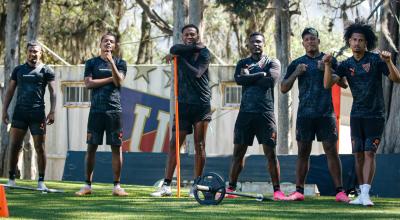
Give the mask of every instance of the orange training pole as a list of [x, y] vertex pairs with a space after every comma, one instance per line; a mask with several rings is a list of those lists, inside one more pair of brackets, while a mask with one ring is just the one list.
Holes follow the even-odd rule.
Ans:
[[175, 141], [176, 153], [176, 159], [177, 165], [176, 163], [177, 177], [177, 196], [180, 197], [180, 149], [179, 142], [180, 144], [179, 137], [179, 132], [180, 134], [179, 125], [179, 114], [178, 95], [178, 69], [177, 56], [174, 56], [174, 61], [173, 59], [174, 65], [174, 87], [175, 107], [175, 135], [176, 143]]
[[337, 148], [338, 153], [339, 151], [339, 146], [340, 122], [340, 106], [341, 94], [341, 90], [340, 86], [339, 86], [335, 84], [332, 88], [332, 99], [335, 115], [336, 113], [336, 120], [338, 137]]

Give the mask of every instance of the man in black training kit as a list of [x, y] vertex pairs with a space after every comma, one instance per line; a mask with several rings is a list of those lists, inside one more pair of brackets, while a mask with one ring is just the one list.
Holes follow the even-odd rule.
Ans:
[[[9, 124], [9, 117], [7, 111], [10, 103], [14, 95], [15, 90], [17, 89], [17, 99], [12, 118], [10, 136], [11, 146], [9, 178], [8, 185], [15, 186], [16, 184], [15, 180], [19, 153], [22, 147], [23, 140], [28, 128], [29, 128], [32, 135], [37, 156], [38, 169], [39, 175], [37, 188], [40, 190], [47, 190], [44, 181], [46, 163], [45, 142], [46, 124], [50, 125], [54, 123], [55, 115], [54, 117], [56, 101], [55, 76], [54, 71], [48, 66], [41, 62], [42, 48], [37, 42], [32, 41], [27, 44], [27, 59], [26, 63], [18, 66], [13, 70], [8, 88], [4, 100], [2, 114], [2, 120], [4, 124]], [[45, 104], [44, 99], [45, 89], [47, 85], [50, 95], [50, 110], [47, 116], [45, 114]]]
[[[206, 135], [208, 124], [211, 120], [211, 109], [210, 105], [211, 95], [211, 91], [209, 85], [208, 68], [210, 61], [210, 53], [206, 47], [200, 42], [198, 28], [192, 24], [188, 24], [182, 28], [182, 38], [183, 44], [177, 44], [171, 47], [170, 52], [173, 55], [178, 56], [178, 91], [179, 113], [179, 147], [185, 141], [186, 135], [194, 132], [195, 158], [195, 176], [196, 178], [202, 175], [206, 158], [205, 144], [206, 140]], [[151, 193], [151, 196], [159, 197], [172, 195], [171, 188], [171, 183], [176, 164], [175, 133], [175, 126], [173, 126], [173, 130], [171, 138], [169, 151], [166, 165], [165, 178], [162, 186], [155, 192]]]
[[[325, 89], [323, 86], [323, 70], [324, 66], [322, 60], [324, 53], [319, 50], [320, 39], [317, 31], [313, 28], [305, 28], [302, 34], [302, 44], [307, 54], [294, 60], [288, 67], [287, 72], [281, 84], [281, 93], [287, 93], [291, 88], [298, 77], [299, 97], [299, 105], [297, 113], [296, 136], [298, 147], [298, 154], [296, 170], [296, 191], [287, 197], [287, 200], [296, 201], [304, 201], [304, 186], [309, 167], [309, 159], [312, 147], [312, 143], [316, 135], [318, 141], [321, 141], [327, 157], [328, 167], [336, 189], [336, 201], [348, 203], [350, 201], [343, 189], [342, 181], [341, 162], [336, 148], [337, 144], [338, 136], [335, 113], [333, 107], [331, 89]], [[337, 61], [333, 59], [332, 67], [335, 71], [337, 66]], [[346, 87], [345, 82], [339, 81], [341, 86]]]
[[377, 38], [371, 26], [363, 21], [359, 21], [350, 25], [345, 29], [344, 38], [346, 44], [352, 50], [353, 56], [340, 63], [335, 74], [331, 72], [332, 59], [331, 55], [327, 55], [324, 59], [325, 65], [324, 84], [325, 88], [330, 88], [340, 78], [346, 77], [352, 93], [353, 101], [350, 117], [350, 122], [352, 145], [352, 150], [355, 156], [355, 166], [357, 179], [361, 192], [357, 198], [349, 203], [359, 205], [370, 206], [374, 205], [369, 196], [369, 192], [375, 171], [375, 154], [379, 146], [385, 123], [384, 114], [384, 103], [382, 83], [382, 75], [384, 75], [394, 82], [400, 83], [400, 75], [399, 71], [395, 66], [392, 61], [390, 52], [383, 51], [378, 54], [369, 51], [375, 49]]
[[[251, 53], [250, 57], [241, 60], [237, 63], [234, 77], [237, 84], [242, 86], [242, 96], [239, 114], [236, 120], [234, 131], [234, 148], [230, 174], [229, 186], [226, 192], [232, 192], [236, 190], [237, 181], [240, 173], [244, 166], [244, 159], [248, 146], [253, 144], [255, 135], [260, 145], [262, 144], [265, 156], [268, 161], [268, 169], [271, 177], [274, 190], [274, 200], [282, 200], [286, 197], [280, 189], [280, 168], [276, 153], [276, 140], [277, 136], [274, 112], [274, 88], [280, 74], [281, 68], [279, 60], [270, 58], [262, 54], [265, 40], [263, 34], [258, 32], [253, 32], [249, 37], [248, 47]], [[237, 196], [227, 195], [228, 198], [234, 198]]]
[[79, 196], [93, 193], [91, 185], [95, 161], [95, 155], [98, 145], [102, 145], [104, 132], [106, 132], [106, 144], [111, 146], [112, 154], [112, 166], [114, 177], [114, 186], [112, 194], [116, 196], [124, 196], [128, 195], [120, 185], [120, 180], [122, 164], [122, 154], [121, 150], [122, 140], [122, 130], [120, 92], [122, 82], [125, 77], [127, 69], [126, 62], [118, 57], [111, 56], [117, 44], [115, 35], [111, 33], [107, 33], [101, 37], [100, 45], [101, 55], [93, 58], [86, 61], [85, 66], [84, 79], [86, 87], [92, 90], [90, 111], [88, 120], [87, 135], [87, 142], [88, 146], [86, 154], [86, 184], [75, 194]]

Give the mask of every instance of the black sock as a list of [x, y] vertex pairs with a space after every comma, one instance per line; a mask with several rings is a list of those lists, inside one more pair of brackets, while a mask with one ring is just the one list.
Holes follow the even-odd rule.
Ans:
[[344, 192], [344, 188], [341, 186], [336, 188], [336, 193], [343, 192]]
[[304, 188], [300, 186], [296, 186], [296, 192], [298, 192], [302, 194], [304, 194]]
[[164, 179], [163, 185], [168, 186], [170, 186], [172, 181], [171, 179]]
[[44, 180], [44, 174], [40, 174], [39, 172], [39, 176], [38, 180], [39, 182], [43, 182]]
[[120, 181], [114, 181], [114, 183], [113, 181], [115, 187], [117, 185], [120, 184]]
[[91, 186], [92, 182], [90, 180], [86, 180], [85, 183], [89, 186]]
[[234, 190], [236, 189], [237, 185], [237, 183], [235, 182], [229, 182], [229, 188], [230, 188]]
[[15, 170], [10, 170], [9, 173], [9, 179], [11, 180], [15, 180], [16, 176], [16, 174]]
[[273, 188], [274, 192], [279, 191], [280, 191], [280, 185], [274, 185]]

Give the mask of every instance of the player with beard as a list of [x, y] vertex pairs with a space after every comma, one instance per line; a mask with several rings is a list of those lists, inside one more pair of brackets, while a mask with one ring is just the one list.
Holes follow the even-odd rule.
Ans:
[[[279, 162], [276, 153], [276, 140], [277, 136], [274, 112], [274, 88], [280, 74], [281, 68], [279, 60], [263, 55], [263, 48], [265, 39], [262, 33], [254, 32], [249, 37], [248, 47], [251, 53], [250, 57], [241, 60], [237, 63], [234, 77], [237, 84], [242, 86], [242, 96], [240, 108], [236, 121], [234, 131], [234, 145], [233, 156], [231, 165], [229, 186], [226, 192], [231, 192], [235, 191], [239, 175], [244, 166], [244, 157], [247, 151], [248, 146], [252, 145], [256, 135], [258, 143], [262, 145], [265, 156], [268, 162], [268, 168], [272, 181], [274, 192], [273, 198], [276, 200], [282, 200], [286, 197], [280, 189], [280, 171]], [[227, 195], [228, 199], [236, 197], [231, 195]]]
[[[41, 190], [48, 190], [44, 182], [46, 163], [45, 142], [46, 124], [49, 125], [53, 124], [55, 119], [56, 94], [55, 83], [55, 75], [53, 69], [41, 62], [42, 52], [42, 48], [38, 42], [32, 41], [27, 44], [27, 59], [26, 63], [18, 66], [13, 70], [8, 88], [4, 99], [2, 115], [2, 120], [4, 124], [9, 124], [9, 117], [7, 111], [10, 103], [16, 90], [17, 90], [17, 99], [12, 118], [11, 129], [10, 133], [11, 151], [9, 163], [10, 165], [8, 186], [16, 186], [15, 180], [19, 153], [22, 147], [23, 140], [28, 128], [32, 134], [34, 145], [37, 155], [38, 171], [39, 175], [37, 188]], [[47, 85], [50, 95], [50, 109], [47, 118], [45, 114], [45, 103], [44, 99], [45, 89]]]

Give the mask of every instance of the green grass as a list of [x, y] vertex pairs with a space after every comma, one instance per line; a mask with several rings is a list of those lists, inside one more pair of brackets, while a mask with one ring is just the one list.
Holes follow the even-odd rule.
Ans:
[[[76, 197], [73, 193], [81, 188], [82, 183], [72, 182], [47, 182], [47, 187], [61, 189], [67, 192], [59, 194], [55, 193], [44, 194], [35, 191], [15, 190], [10, 190], [6, 192], [10, 215], [10, 219], [123, 219], [240, 219], [400, 219], [400, 199], [380, 198], [372, 198], [375, 203], [374, 207], [351, 206], [334, 202], [333, 197], [306, 198], [305, 202], [258, 202], [252, 199], [243, 198], [233, 199], [225, 199], [219, 206], [201, 206], [192, 198], [185, 197], [181, 198], [172, 197], [168, 198], [153, 198], [147, 195], [155, 188], [150, 187], [127, 185], [123, 186], [130, 195], [126, 197], [112, 197], [111, 192], [111, 184], [94, 184], [94, 194], [84, 197]], [[25, 186], [37, 186], [35, 181], [18, 180], [17, 184]], [[0, 179], [0, 183], [5, 183], [6, 179]], [[183, 195], [188, 195], [186, 190]]]

